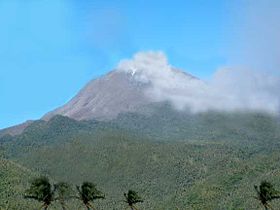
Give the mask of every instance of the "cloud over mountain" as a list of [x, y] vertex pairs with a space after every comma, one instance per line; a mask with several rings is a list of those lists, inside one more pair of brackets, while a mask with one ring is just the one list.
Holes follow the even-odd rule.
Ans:
[[248, 70], [236, 68], [224, 68], [217, 70], [210, 81], [205, 82], [195, 78], [176, 69], [171, 66], [163, 52], [141, 52], [134, 55], [133, 59], [121, 61], [118, 66], [119, 71], [124, 71], [131, 74], [137, 81], [150, 84], [145, 93], [147, 97], [154, 101], [171, 101], [175, 108], [182, 109], [188, 108], [193, 112], [199, 112], [211, 110], [226, 111], [264, 111], [274, 113], [279, 112], [279, 97], [278, 90], [280, 86], [280, 81], [277, 77]]
[[163, 52], [151, 52], [139, 52], [131, 59], [122, 60], [114, 70], [100, 78], [90, 81], [76, 96], [63, 106], [45, 115], [43, 119], [49, 119], [57, 114], [67, 116], [78, 120], [89, 119], [112, 119], [117, 117], [120, 113], [133, 112], [138, 112], [143, 107], [151, 104], [155, 102], [170, 102], [177, 110], [189, 110], [193, 113], [205, 112], [210, 110], [219, 111], [257, 111], [275, 113], [279, 113], [279, 96], [278, 91], [280, 86], [280, 82], [279, 78], [268, 75], [242, 69], [234, 68], [222, 68], [215, 73], [210, 81], [203, 81], [189, 74], [170, 65], [167, 58]]

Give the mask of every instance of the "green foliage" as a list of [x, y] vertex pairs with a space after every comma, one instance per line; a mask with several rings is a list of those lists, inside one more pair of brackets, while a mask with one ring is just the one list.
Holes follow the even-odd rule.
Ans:
[[56, 196], [55, 200], [58, 200], [60, 203], [63, 209], [66, 209], [66, 201], [70, 199], [73, 191], [72, 191], [71, 187], [68, 183], [64, 182], [60, 182], [54, 185], [54, 187], [55, 196]]
[[92, 207], [91, 202], [95, 201], [97, 199], [105, 199], [105, 195], [100, 191], [96, 188], [96, 185], [90, 182], [85, 182], [80, 186], [82, 187], [78, 186], [77, 185], [77, 189], [79, 193], [79, 197], [80, 199], [83, 203], [88, 209], [91, 207]]
[[58, 200], [59, 199], [64, 200], [70, 197], [72, 191], [71, 187], [68, 183], [64, 182], [60, 182], [54, 185], [54, 191], [56, 192]]
[[43, 207], [44, 206], [46, 210], [49, 206], [54, 200], [54, 189], [52, 189], [52, 185], [50, 183], [48, 178], [46, 177], [41, 177], [34, 179], [31, 183], [30, 189], [26, 190], [26, 193], [24, 197], [29, 199], [33, 199], [43, 203]]
[[279, 199], [280, 198], [279, 194], [279, 190], [278, 192], [271, 183], [266, 181], [262, 181], [259, 187], [258, 186], [254, 186], [258, 196], [257, 198], [266, 209], [268, 209], [270, 207], [269, 202], [275, 199]]
[[142, 203], [143, 201], [143, 199], [138, 195], [136, 191], [130, 190], [129, 189], [128, 193], [124, 193], [124, 196], [126, 200], [125, 201], [131, 208], [132, 209], [137, 209], [133, 206], [138, 203]]
[[28, 209], [32, 210], [39, 209], [39, 205], [23, 198], [23, 195], [29, 183], [28, 182], [29, 178], [37, 175], [37, 174], [22, 166], [12, 161], [0, 158], [0, 209], [18, 210], [24, 210]]

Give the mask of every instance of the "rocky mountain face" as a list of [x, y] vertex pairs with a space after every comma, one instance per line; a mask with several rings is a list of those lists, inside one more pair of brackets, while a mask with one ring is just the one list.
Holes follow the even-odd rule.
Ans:
[[[43, 117], [44, 120], [48, 120], [56, 115], [63, 115], [78, 120], [101, 119], [112, 119], [116, 117], [121, 113], [132, 112], [138, 112], [144, 106], [154, 102], [164, 102], [161, 97], [162, 91], [169, 92], [172, 96], [172, 91], [176, 91], [176, 84], [170, 84], [169, 79], [173, 77], [179, 78], [186, 83], [193, 81], [199, 81], [198, 79], [180, 70], [174, 68], [167, 65], [167, 62], [162, 54], [150, 54], [146, 55], [141, 55], [131, 60], [121, 62], [117, 68], [106, 75], [90, 82], [71, 100], [63, 106], [55, 110], [50, 112]], [[159, 86], [164, 88], [159, 89], [155, 88]]]
[[48, 120], [56, 115], [61, 115], [76, 119], [76, 120], [95, 119], [111, 119], [116, 117], [119, 113], [124, 112], [132, 112], [136, 111], [139, 107], [150, 103], [150, 99], [144, 95], [145, 91], [149, 85], [134, 80], [133, 76], [128, 73], [115, 70], [102, 77], [97, 79], [90, 82], [71, 100], [63, 106], [45, 115], [42, 119]]

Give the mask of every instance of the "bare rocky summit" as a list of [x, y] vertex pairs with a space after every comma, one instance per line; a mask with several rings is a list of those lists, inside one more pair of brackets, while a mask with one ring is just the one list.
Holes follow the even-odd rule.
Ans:
[[[116, 118], [120, 113], [133, 112], [137, 112], [142, 107], [151, 103], [156, 102], [156, 100], [149, 92], [153, 85], [149, 80], [144, 82], [137, 79], [137, 74], [118, 70], [115, 70], [102, 77], [92, 81], [87, 84], [76, 96], [63, 106], [46, 114], [43, 118], [44, 120], [48, 120], [56, 115], [63, 115], [78, 120], [87, 120], [91, 119], [106, 120]], [[174, 70], [178, 74], [180, 74], [184, 77], [188, 77], [189, 80], [195, 78], [178, 70]]]
[[144, 93], [147, 88], [150, 84], [144, 84], [135, 80], [131, 74], [125, 72], [117, 71], [113, 71], [108, 74], [102, 77], [97, 79], [90, 82], [71, 100], [63, 106], [45, 115], [43, 119], [47, 120], [56, 115], [61, 115], [76, 119], [76, 120], [99, 119], [108, 119], [115, 118], [119, 113], [124, 112], [132, 112], [136, 111], [139, 107], [150, 103], [150, 100], [146, 97]]
[[[166, 99], [161, 96], [169, 92], [173, 95], [181, 84], [172, 84], [176, 81], [186, 84], [192, 81], [199, 81], [196, 78], [180, 70], [174, 68], [169, 65], [167, 59], [164, 54], [160, 53], [149, 52], [136, 54], [133, 59], [125, 60], [121, 61], [116, 69], [101, 77], [88, 83], [75, 97], [62, 107], [50, 112], [43, 117], [44, 120], [48, 120], [56, 115], [63, 115], [78, 120], [100, 119], [100, 120], [116, 118], [121, 113], [132, 112], [136, 112], [144, 106], [154, 102], [162, 102]], [[174, 81], [171, 79], [175, 77]]]

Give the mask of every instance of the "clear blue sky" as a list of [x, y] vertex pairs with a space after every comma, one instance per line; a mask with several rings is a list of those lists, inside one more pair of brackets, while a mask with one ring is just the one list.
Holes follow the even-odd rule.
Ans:
[[154, 0], [105, 0], [30, 0], [26, 1], [18, 0], [0, 0], [0, 7], [0, 129], [31, 119], [38, 119], [45, 113], [67, 102], [81, 88], [90, 80], [109, 71], [117, 64], [120, 59], [131, 57], [135, 52], [149, 50], [163, 50], [169, 58], [170, 63], [177, 67], [182, 68], [198, 77], [207, 78], [219, 67], [227, 62], [224, 50], [227, 43], [228, 26], [231, 20], [232, 8], [225, 0], [174, 0], [170, 1]]

